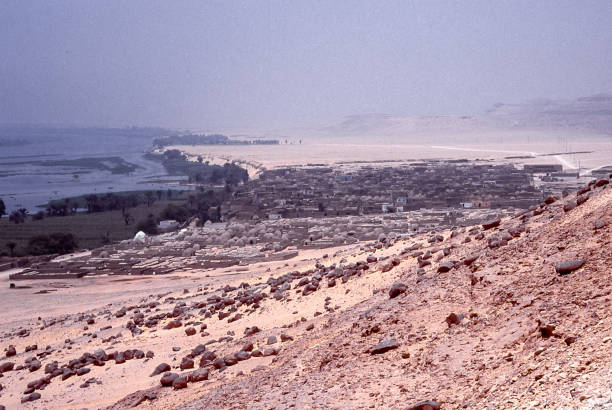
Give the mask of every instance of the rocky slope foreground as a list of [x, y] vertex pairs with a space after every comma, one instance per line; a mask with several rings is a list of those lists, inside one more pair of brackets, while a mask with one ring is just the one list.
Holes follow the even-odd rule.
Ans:
[[22, 289], [1, 288], [3, 319], [0, 342], [7, 357], [0, 360], [0, 403], [9, 408], [205, 408], [441, 408], [606, 408], [612, 407], [612, 252], [612, 190], [606, 179], [564, 199], [548, 198], [546, 204], [519, 215], [479, 226], [392, 240], [356, 244], [319, 251], [302, 251], [293, 260], [261, 262], [245, 267], [208, 270], [204, 273], [178, 272], [164, 276], [89, 278], [59, 282], [21, 282]]

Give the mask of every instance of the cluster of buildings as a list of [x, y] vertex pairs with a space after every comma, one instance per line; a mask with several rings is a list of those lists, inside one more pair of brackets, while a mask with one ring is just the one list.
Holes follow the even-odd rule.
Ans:
[[544, 193], [534, 186], [532, 173], [509, 164], [476, 164], [465, 161], [429, 161], [391, 166], [314, 166], [266, 170], [259, 178], [239, 187], [232, 198], [224, 207], [225, 219], [277, 219], [286, 218], [339, 216], [402, 212], [424, 209], [449, 208], [527, 208], [542, 201]]

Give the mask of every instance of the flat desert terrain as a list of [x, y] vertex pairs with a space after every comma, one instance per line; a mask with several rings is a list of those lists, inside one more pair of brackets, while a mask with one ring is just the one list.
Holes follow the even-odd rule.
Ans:
[[[205, 160], [216, 161], [229, 161], [238, 160], [269, 168], [313, 164], [329, 164], [363, 162], [368, 163], [380, 162], [415, 161], [433, 159], [453, 159], [483, 160], [521, 164], [562, 164], [565, 169], [574, 169], [581, 168], [581, 172], [612, 165], [612, 143], [609, 138], [598, 138], [582, 139], [567, 145], [562, 141], [549, 138], [544, 142], [530, 143], [524, 138], [519, 142], [513, 143], [503, 139], [493, 143], [468, 142], [454, 143], [452, 139], [445, 138], [439, 142], [433, 137], [429, 143], [398, 143], [396, 139], [375, 140], [346, 137], [330, 141], [323, 138], [304, 139], [301, 144], [297, 141], [291, 144], [269, 145], [215, 146], [180, 146], [168, 147], [178, 149], [196, 157], [200, 154]], [[533, 156], [533, 158], [505, 158], [517, 156]], [[579, 154], [563, 154], [567, 152], [584, 152]]]

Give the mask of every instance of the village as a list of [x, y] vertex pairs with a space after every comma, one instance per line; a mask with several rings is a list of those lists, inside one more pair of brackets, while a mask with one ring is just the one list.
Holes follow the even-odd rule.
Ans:
[[521, 170], [510, 164], [481, 164], [460, 160], [456, 161], [433, 161], [406, 163], [391, 166], [367, 165], [356, 167], [352, 164], [329, 166], [313, 166], [266, 170], [259, 177], [238, 188], [224, 210], [225, 219], [270, 219], [358, 215], [382, 213], [398, 213], [422, 209], [505, 208], [527, 208], [540, 202], [548, 193], [545, 186], [537, 188], [534, 183], [534, 173], [550, 174], [558, 169], [554, 166], [542, 166], [531, 170]]
[[162, 234], [157, 236], [138, 235], [133, 239], [107, 245], [67, 260], [52, 260], [35, 263], [10, 277], [14, 280], [35, 278], [62, 279], [74, 277], [108, 275], [156, 275], [188, 270], [224, 268], [246, 265], [266, 260], [282, 260], [294, 257], [298, 250], [315, 249], [354, 244], [361, 241], [378, 240], [382, 237], [405, 238], [442, 229], [461, 230], [489, 219], [514, 215], [542, 203], [545, 197], [551, 194], [542, 180], [559, 171], [555, 165], [540, 166], [527, 170], [508, 164], [478, 164], [460, 161], [428, 161], [391, 166], [342, 164], [333, 166], [314, 166], [266, 170], [259, 177], [237, 187], [230, 199], [223, 204], [221, 222], [200, 224], [193, 219], [182, 225], [170, 220], [160, 221], [159, 227]]

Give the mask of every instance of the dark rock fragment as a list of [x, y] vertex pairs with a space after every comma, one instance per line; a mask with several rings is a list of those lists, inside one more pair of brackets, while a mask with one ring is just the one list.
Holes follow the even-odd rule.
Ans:
[[25, 403], [35, 401], [41, 398], [41, 394], [37, 392], [35, 392], [26, 396], [21, 399], [21, 403]]
[[185, 376], [180, 376], [180, 377], [175, 378], [172, 384], [173, 389], [176, 390], [182, 389], [187, 387], [188, 378]]
[[435, 401], [423, 401], [418, 403], [417, 403], [403, 409], [404, 410], [438, 410], [441, 408], [441, 404], [439, 402]]
[[181, 362], [180, 367], [182, 370], [195, 368], [195, 365], [194, 360], [188, 357], [184, 357]]
[[370, 352], [372, 354], [381, 354], [393, 349], [399, 348], [399, 344], [396, 340], [392, 339], [387, 339], [374, 346]]
[[6, 362], [1, 364], [0, 365], [0, 374], [3, 373], [5, 373], [13, 370], [15, 365], [14, 364], [13, 362]]
[[565, 275], [570, 273], [573, 271], [578, 269], [584, 265], [586, 261], [586, 257], [573, 260], [565, 261], [559, 263], [555, 265], [555, 271], [561, 275]]
[[450, 327], [453, 325], [458, 325], [460, 324], [463, 317], [463, 315], [458, 315], [454, 313], [450, 313], [445, 320], [449, 327]]
[[201, 368], [193, 372], [188, 375], [188, 381], [192, 383], [194, 382], [198, 382], [202, 381], [207, 380], [209, 376], [209, 370], [205, 368]]
[[11, 357], [16, 355], [16, 350], [14, 346], [10, 344], [6, 351], [6, 358]]
[[454, 266], [455, 265], [451, 262], [444, 262], [440, 264], [438, 268], [438, 272], [442, 272], [441, 273], [450, 271]]
[[170, 371], [171, 369], [170, 365], [166, 363], [162, 363], [158, 365], [150, 376], [151, 377], [155, 376], [162, 373]]
[[499, 226], [501, 222], [501, 220], [500, 218], [496, 218], [496, 219], [489, 220], [483, 223], [482, 226], [484, 230], [488, 230], [493, 228]]
[[167, 387], [172, 386], [173, 382], [178, 378], [179, 378], [179, 375], [175, 373], [169, 373], [169, 372], [164, 374], [160, 380], [161, 385]]
[[389, 296], [391, 299], [396, 297], [403, 293], [405, 293], [407, 289], [407, 286], [403, 283], [399, 282], [395, 282], [391, 287], [389, 291]]

